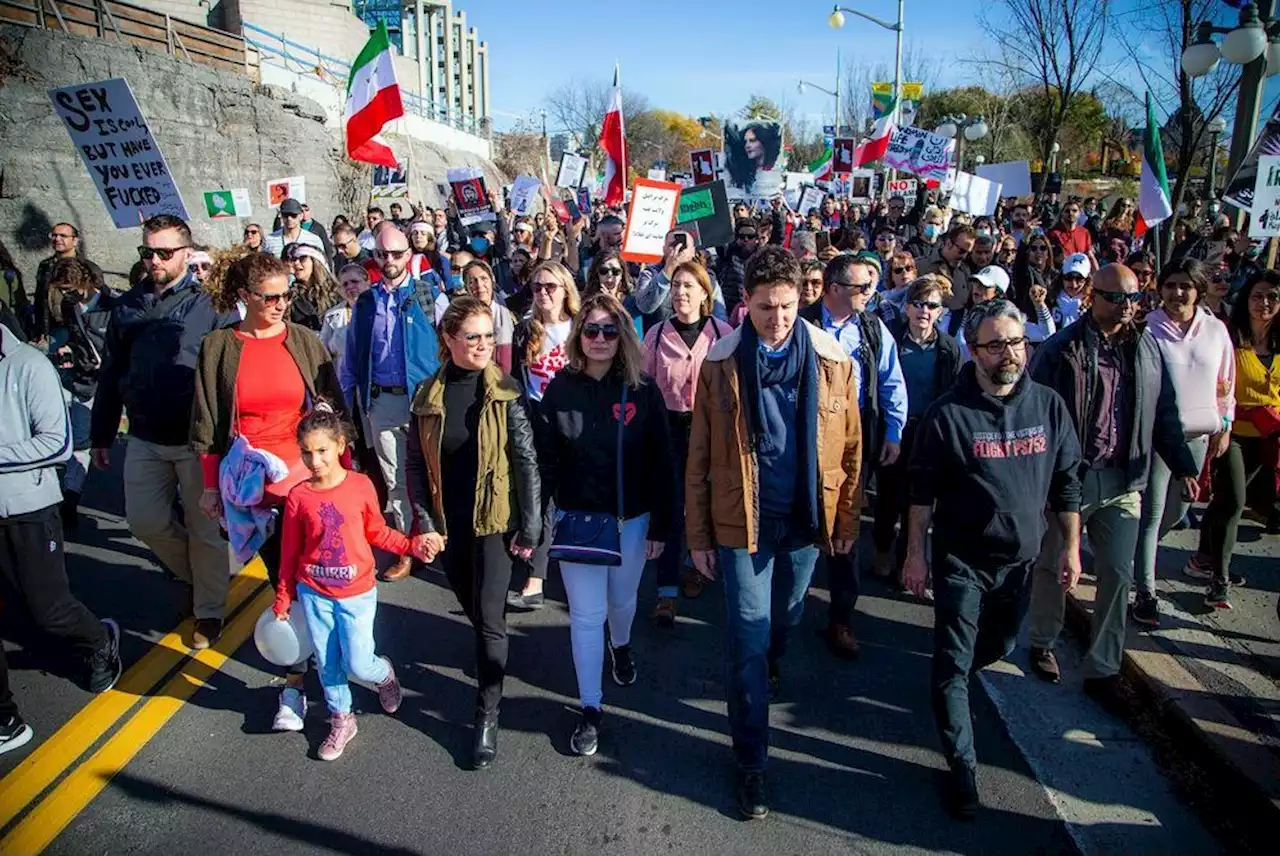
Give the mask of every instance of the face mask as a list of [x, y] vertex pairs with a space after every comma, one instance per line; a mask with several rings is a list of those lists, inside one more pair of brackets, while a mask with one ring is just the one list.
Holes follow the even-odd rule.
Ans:
[[991, 237], [991, 230], [983, 228], [985, 229], [977, 229], [975, 234], [979, 237]]
[[925, 224], [922, 231], [924, 237], [929, 240], [933, 240], [938, 236], [939, 228], [934, 224]]
[[488, 238], [481, 236], [475, 236], [470, 239], [469, 245], [472, 251], [477, 254], [483, 254], [488, 251], [490, 244]]
[[1261, 246], [1250, 245], [1245, 251], [1245, 255], [1251, 259], [1256, 258], [1260, 255], [1261, 250]]

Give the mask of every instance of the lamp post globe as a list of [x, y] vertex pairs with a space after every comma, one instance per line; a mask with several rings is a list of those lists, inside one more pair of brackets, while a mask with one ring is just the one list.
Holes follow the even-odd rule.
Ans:
[[1185, 49], [1182, 55], [1181, 62], [1183, 70], [1191, 77], [1199, 77], [1210, 73], [1217, 65], [1221, 57], [1221, 53], [1217, 45], [1211, 41], [1193, 43]]
[[845, 16], [838, 7], [833, 7], [833, 10], [828, 19], [829, 26], [833, 29], [839, 29], [843, 27], [845, 23]]
[[1245, 65], [1260, 57], [1267, 48], [1268, 42], [1266, 31], [1255, 21], [1251, 24], [1244, 24], [1228, 33], [1223, 40], [1221, 48], [1221, 55], [1234, 64]]

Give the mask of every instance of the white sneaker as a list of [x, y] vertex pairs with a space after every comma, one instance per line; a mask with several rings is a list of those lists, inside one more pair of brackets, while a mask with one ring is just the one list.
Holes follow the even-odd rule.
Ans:
[[272, 724], [272, 731], [301, 732], [304, 728], [304, 720], [307, 709], [307, 700], [301, 691], [292, 687], [287, 687], [280, 693], [280, 705]]

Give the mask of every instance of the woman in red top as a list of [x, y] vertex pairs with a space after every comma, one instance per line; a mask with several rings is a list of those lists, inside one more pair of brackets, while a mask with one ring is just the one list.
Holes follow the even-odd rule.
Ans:
[[[219, 309], [228, 309], [240, 302], [244, 305], [244, 319], [239, 326], [215, 331], [203, 339], [197, 366], [197, 380], [190, 443], [203, 462], [205, 488], [199, 507], [214, 520], [224, 516], [218, 485], [219, 464], [236, 437], [243, 437], [252, 448], [277, 456], [290, 471], [287, 477], [266, 487], [261, 505], [281, 507], [290, 489], [308, 476], [297, 441], [297, 429], [302, 416], [318, 398], [340, 403], [343, 399], [330, 354], [313, 331], [286, 321], [292, 295], [286, 264], [270, 255], [253, 253], [232, 264], [213, 295]], [[273, 728], [288, 731], [301, 731], [306, 708], [302, 687], [306, 663], [290, 667]], [[276, 524], [258, 549], [274, 587], [280, 576], [281, 528]], [[192, 648], [205, 648], [221, 634], [221, 622], [213, 619], [196, 621]]]

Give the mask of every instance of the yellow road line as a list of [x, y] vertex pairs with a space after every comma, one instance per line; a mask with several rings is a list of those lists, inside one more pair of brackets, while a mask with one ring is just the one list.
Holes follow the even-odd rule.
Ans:
[[159, 731], [195, 691], [201, 687], [252, 634], [258, 617], [271, 603], [275, 593], [263, 587], [243, 610], [229, 624], [213, 647], [194, 654], [154, 697], [150, 698], [104, 745], [71, 773], [0, 841], [0, 852], [9, 856], [33, 856], [42, 852], [73, 819], [79, 814]]
[[[97, 696], [0, 781], [0, 830], [5, 827], [60, 776], [185, 658], [190, 652], [181, 639], [191, 630], [189, 620], [164, 636], [136, 663], [124, 674], [115, 688]], [[231, 614], [257, 591], [267, 577], [265, 566], [256, 558], [235, 577], [229, 590], [227, 613]]]

